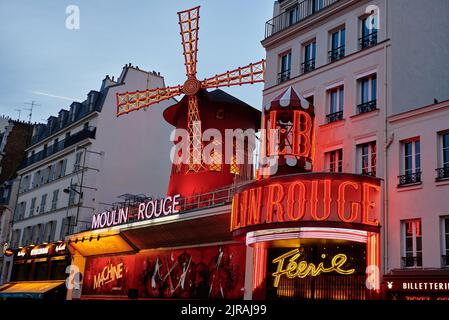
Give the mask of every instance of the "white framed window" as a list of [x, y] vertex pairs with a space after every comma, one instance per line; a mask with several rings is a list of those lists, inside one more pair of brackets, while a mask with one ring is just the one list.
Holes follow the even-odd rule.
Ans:
[[70, 216], [63, 219], [61, 228], [60, 233], [60, 239], [64, 239], [67, 236], [73, 233], [74, 225], [74, 217]]
[[279, 68], [278, 79], [278, 83], [281, 83], [290, 79], [291, 75], [291, 51], [284, 53], [279, 56]]
[[69, 193], [68, 205], [71, 206], [75, 204], [75, 201], [77, 189], [77, 184], [71, 184], [70, 188]]
[[47, 194], [43, 194], [41, 197], [41, 201], [39, 211], [39, 213], [44, 213], [46, 208], [45, 208], [46, 206]]
[[409, 175], [421, 172], [420, 148], [420, 139], [415, 139], [411, 140], [402, 142], [403, 148], [403, 169], [402, 171], [404, 175]]
[[329, 60], [332, 62], [337, 60], [345, 56], [345, 41], [346, 35], [345, 27], [343, 26], [338, 29], [331, 31], [329, 36], [330, 40]]
[[359, 93], [359, 104], [364, 104], [378, 100], [377, 99], [377, 74], [375, 73], [368, 76], [358, 79]]
[[442, 243], [442, 266], [445, 267], [449, 267], [449, 216], [443, 216], [445, 217], [441, 217], [441, 223], [442, 229], [441, 227]]
[[59, 192], [58, 188], [57, 190], [54, 190], [53, 193], [51, 209], [52, 211], [55, 210], [56, 210], [57, 206]]
[[408, 268], [409, 267], [422, 267], [422, 226], [421, 219], [411, 219], [402, 221], [401, 225], [402, 229], [401, 231], [402, 235], [402, 267]]
[[75, 156], [75, 161], [74, 165], [73, 170], [72, 172], [76, 172], [76, 171], [80, 170], [81, 159], [83, 154], [83, 152], [81, 151], [79, 152], [77, 152]]
[[441, 168], [449, 168], [449, 132], [444, 132], [439, 134], [440, 146], [441, 150], [440, 163]]
[[36, 201], [36, 197], [33, 197], [31, 200], [29, 212], [29, 216], [33, 216], [35, 213]]
[[333, 114], [344, 111], [343, 110], [344, 102], [344, 86], [342, 85], [335, 88], [330, 89], [328, 90], [329, 104], [329, 114]]
[[342, 172], [343, 160], [343, 149], [340, 148], [326, 153], [325, 156], [326, 161], [327, 165], [327, 171], [332, 172]]
[[377, 170], [376, 172], [377, 156], [377, 151], [376, 140], [371, 142], [365, 143], [357, 145], [357, 173], [362, 174], [376, 176]]

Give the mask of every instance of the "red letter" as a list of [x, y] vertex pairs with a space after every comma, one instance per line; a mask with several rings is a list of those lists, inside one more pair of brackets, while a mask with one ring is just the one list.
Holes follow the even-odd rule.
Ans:
[[323, 206], [323, 216], [319, 218], [317, 214], [318, 192], [318, 182], [320, 182], [316, 180], [312, 181], [311, 198], [311, 216], [313, 220], [320, 221], [324, 221], [328, 219], [330, 215], [330, 205], [331, 199], [330, 195], [331, 191], [331, 180], [323, 180], [324, 185]]
[[356, 190], [358, 190], [358, 184], [354, 182], [346, 181], [347, 182], [342, 182], [339, 187], [338, 194], [338, 215], [341, 221], [349, 223], [354, 222], [357, 218], [358, 212], [360, 205], [359, 203], [353, 202], [352, 201], [351, 208], [351, 212], [349, 217], [347, 219], [345, 216], [345, 192], [346, 186], [350, 186], [354, 188]]
[[362, 183], [363, 189], [363, 197], [362, 204], [363, 208], [362, 213], [362, 221], [360, 221], [364, 224], [376, 226], [380, 225], [377, 219], [371, 220], [369, 220], [369, 209], [375, 207], [375, 202], [370, 200], [370, 189], [374, 189], [377, 192], [381, 191], [379, 186], [367, 183]]
[[267, 209], [266, 222], [269, 223], [273, 222], [273, 215], [274, 209], [276, 206], [277, 210], [277, 222], [283, 222], [283, 212], [282, 201], [284, 196], [284, 192], [283, 187], [282, 185], [277, 183], [278, 184], [273, 184], [269, 185], [268, 189], [268, 200]]
[[258, 224], [260, 223], [261, 211], [262, 188], [263, 187], [258, 187], [249, 190], [249, 194], [248, 215], [248, 225]]
[[[304, 183], [300, 181], [296, 181], [291, 183], [288, 190], [287, 205], [287, 215], [290, 221], [295, 221], [299, 220], [304, 217], [305, 211], [305, 195], [306, 191]], [[297, 188], [299, 192], [297, 199], [295, 196], [295, 192]], [[295, 216], [295, 211], [299, 212], [297, 216]], [[299, 204], [295, 207], [296, 202]]]

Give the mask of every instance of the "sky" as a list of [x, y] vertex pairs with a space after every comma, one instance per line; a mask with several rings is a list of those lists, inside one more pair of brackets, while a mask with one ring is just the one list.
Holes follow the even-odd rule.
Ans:
[[[271, 18], [274, 0], [205, 0], [201, 1], [181, 0], [130, 0], [122, 1], [100, 0], [33, 0], [0, 0], [0, 114], [16, 119], [20, 116], [20, 120], [28, 120], [28, 103], [40, 104], [33, 109], [32, 122], [45, 122], [50, 115], [56, 115], [61, 108], [68, 108], [72, 101], [84, 101], [89, 90], [99, 90], [103, 79], [107, 75], [118, 77], [124, 65], [130, 62], [141, 69], [160, 72], [168, 86], [182, 84], [186, 79], [177, 12], [201, 5], [200, 11], [197, 77], [201, 79], [258, 61], [266, 56], [260, 42], [264, 36], [265, 22]], [[263, 83], [223, 89], [260, 110], [261, 106]], [[79, 29], [67, 29], [66, 21], [70, 14], [65, 11], [70, 4], [79, 7]]]

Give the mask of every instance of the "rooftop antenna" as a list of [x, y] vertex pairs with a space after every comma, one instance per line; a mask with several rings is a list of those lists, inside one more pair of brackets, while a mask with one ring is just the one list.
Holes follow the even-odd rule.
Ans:
[[19, 109], [15, 109], [15, 111], [17, 111], [19, 115], [18, 114], [18, 119], [20, 122], [21, 112], [23, 110]]
[[32, 103], [25, 103], [23, 104], [30, 105], [30, 108], [22, 108], [25, 110], [29, 111], [29, 118], [28, 122], [31, 123], [32, 115], [33, 110], [35, 106], [41, 106], [40, 104], [36, 104], [37, 103], [34, 100], [30, 102]]

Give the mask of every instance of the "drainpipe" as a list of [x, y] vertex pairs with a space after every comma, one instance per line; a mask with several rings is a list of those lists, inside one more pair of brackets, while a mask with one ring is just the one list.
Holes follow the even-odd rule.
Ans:
[[[388, 149], [394, 139], [394, 135], [388, 136], [388, 118], [387, 120], [389, 106], [388, 101], [388, 60], [387, 53], [390, 47], [390, 44], [386, 44], [384, 52], [384, 63], [385, 73], [384, 86], [384, 102], [385, 100], [384, 109], [384, 177], [384, 214], [383, 218], [384, 222], [384, 234], [383, 249], [384, 257], [383, 270], [382, 274], [386, 274], [389, 269], [388, 237], [389, 233], [388, 226], [389, 228], [389, 201], [388, 188], [389, 184], [388, 161]], [[388, 1], [386, 1], [385, 20], [385, 34], [386, 38], [389, 38], [388, 27], [389, 23], [388, 18]]]

